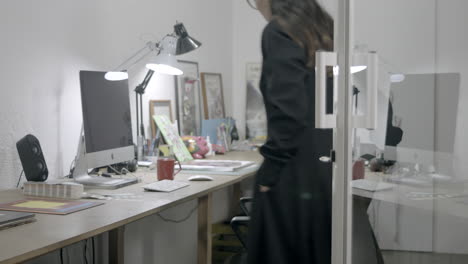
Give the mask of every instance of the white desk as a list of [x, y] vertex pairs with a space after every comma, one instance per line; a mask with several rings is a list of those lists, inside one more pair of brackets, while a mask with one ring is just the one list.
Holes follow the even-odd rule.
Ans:
[[[365, 191], [353, 188], [352, 192], [355, 198], [361, 201], [362, 208], [358, 209], [360, 221], [364, 221], [362, 215], [367, 214], [364, 200], [378, 202], [371, 206], [370, 214], [379, 220], [374, 226], [376, 233], [380, 234], [379, 239], [380, 246], [389, 250], [394, 250], [451, 254], [468, 254], [465, 237], [468, 232], [468, 211], [468, 187], [466, 182], [450, 183], [440, 183], [434, 182], [430, 186], [420, 187], [403, 184], [395, 184], [393, 189], [374, 192]], [[423, 199], [419, 200], [411, 196], [417, 192], [423, 193], [456, 194], [467, 194], [463, 196], [450, 198]], [[366, 178], [377, 182], [385, 179], [388, 175], [366, 171]], [[359, 205], [359, 201], [355, 204]]]
[[[144, 173], [140, 172], [135, 174], [143, 179], [141, 183], [112, 191], [101, 190], [102, 193], [134, 193], [142, 196], [141, 201], [112, 200], [106, 201], [104, 205], [63, 216], [36, 214], [37, 222], [0, 231], [0, 263], [17, 263], [31, 259], [105, 232], [109, 232], [109, 263], [123, 263], [123, 254], [124, 228], [126, 224], [194, 199], [198, 199], [198, 263], [203, 264], [211, 263], [211, 194], [215, 191], [233, 185], [235, 186], [235, 195], [240, 196], [240, 182], [245, 179], [254, 175], [254, 171], [237, 176], [213, 175], [214, 181], [191, 182], [190, 186], [168, 193], [144, 192], [141, 186], [156, 178], [155, 171]], [[261, 156], [255, 152], [232, 152], [215, 158], [219, 159], [246, 160], [261, 162]], [[19, 190], [0, 191], [0, 203], [9, 202], [25, 198]], [[175, 177], [179, 181], [186, 181], [190, 175], [181, 173]]]
[[[466, 182], [451, 184], [434, 183], [430, 186], [424, 187], [418, 187], [401, 184], [395, 184], [395, 187], [392, 189], [374, 192], [367, 191], [353, 188], [353, 195], [367, 198], [406, 206], [418, 209], [433, 211], [444, 214], [447, 214], [468, 219], [468, 204], [459, 203], [460, 201], [468, 198], [468, 181]], [[407, 195], [415, 192], [433, 193], [456, 194], [465, 193], [465, 196], [441, 199], [433, 199], [417, 200], [410, 197]], [[377, 181], [382, 181], [385, 176], [381, 173], [366, 172], [366, 179]], [[437, 208], [434, 207], [434, 201], [438, 204]]]

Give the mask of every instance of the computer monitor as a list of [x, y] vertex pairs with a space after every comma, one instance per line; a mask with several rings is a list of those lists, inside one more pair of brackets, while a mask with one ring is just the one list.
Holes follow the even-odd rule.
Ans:
[[[380, 73], [379, 78], [378, 128], [374, 130], [357, 129], [356, 134], [360, 148], [360, 155], [382, 153], [384, 159], [403, 163], [423, 165], [427, 170], [431, 167], [448, 175], [452, 174], [452, 161], [457, 115], [460, 79], [459, 74], [454, 73], [406, 74], [404, 79], [397, 82], [391, 82], [388, 73]], [[366, 88], [362, 74], [354, 76], [354, 84], [360, 91], [357, 111], [366, 111], [364, 101]], [[401, 138], [397, 143], [393, 141], [397, 129], [401, 130]]]
[[78, 154], [72, 176], [76, 181], [87, 185], [91, 185], [100, 187], [117, 188], [135, 182], [133, 179], [111, 179], [99, 177], [92, 177], [88, 175], [88, 170], [95, 168], [128, 161], [135, 159], [135, 153], [133, 139], [129, 95], [128, 84], [128, 80], [114, 81], [105, 80], [104, 76], [106, 72], [92, 71], [80, 71], [81, 100], [82, 104], [83, 122], [83, 126], [79, 141]]
[[[407, 74], [402, 82], [392, 83], [391, 90], [394, 113], [401, 128], [404, 132], [402, 140], [394, 149], [397, 161], [424, 165], [432, 167], [437, 171], [449, 175], [453, 174], [451, 160], [453, 156], [454, 148], [459, 96], [460, 76], [456, 73], [430, 73], [426, 74]], [[392, 148], [386, 147], [386, 152]]]

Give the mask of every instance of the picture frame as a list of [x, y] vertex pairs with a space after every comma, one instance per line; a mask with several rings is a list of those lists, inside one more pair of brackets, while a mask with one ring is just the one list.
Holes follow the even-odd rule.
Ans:
[[163, 115], [168, 117], [171, 122], [173, 122], [172, 108], [172, 104], [171, 100], [150, 100], [149, 102], [150, 118], [152, 137], [153, 138], [155, 138], [157, 132], [157, 128], [153, 118], [154, 115]]
[[262, 141], [266, 140], [267, 134], [267, 122], [265, 106], [262, 94], [260, 90], [260, 82], [262, 70], [262, 63], [257, 63], [251, 62], [246, 64], [246, 124], [246, 138], [249, 139]]
[[202, 92], [204, 109], [204, 119], [212, 119], [225, 118], [225, 108], [224, 101], [223, 88], [222, 75], [219, 73], [205, 73], [207, 72], [201, 73]]
[[195, 136], [200, 135], [201, 131], [202, 108], [201, 107], [201, 95], [198, 62], [178, 60], [179, 68], [183, 71], [183, 75], [175, 76], [175, 82], [176, 112], [180, 136], [192, 135]]

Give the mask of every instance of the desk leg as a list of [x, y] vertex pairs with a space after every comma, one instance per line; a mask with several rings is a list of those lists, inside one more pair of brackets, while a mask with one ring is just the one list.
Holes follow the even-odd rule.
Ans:
[[233, 193], [230, 208], [230, 214], [231, 218], [235, 216], [239, 215], [240, 211], [239, 200], [240, 202], [241, 194], [241, 184], [240, 182], [233, 185]]
[[352, 247], [353, 252], [352, 256], [353, 260], [353, 263], [368, 264], [385, 264], [378, 244], [371, 226], [367, 212], [369, 206], [371, 202], [371, 199], [357, 196], [353, 196], [353, 249]]
[[109, 259], [109, 263], [122, 264], [124, 263], [124, 230], [125, 230], [124, 226], [122, 226], [117, 228], [110, 231], [109, 232], [109, 250], [108, 254]]
[[212, 195], [211, 193], [198, 199], [198, 260], [197, 264], [211, 264], [212, 260], [212, 228], [211, 224], [212, 208]]

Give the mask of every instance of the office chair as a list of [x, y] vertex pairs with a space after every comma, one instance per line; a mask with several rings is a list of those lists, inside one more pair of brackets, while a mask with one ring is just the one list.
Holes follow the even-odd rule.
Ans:
[[249, 197], [244, 197], [240, 199], [240, 207], [244, 215], [240, 216], [236, 216], [232, 218], [231, 223], [230, 223], [233, 230], [245, 249], [247, 249], [247, 234], [243, 229], [242, 227], [247, 227], [250, 220], [250, 213], [247, 204], [252, 202], [253, 198]]
[[238, 216], [233, 217], [230, 223], [231, 227], [236, 235], [236, 236], [240, 241], [244, 249], [244, 251], [240, 253], [233, 256], [227, 260], [226, 260], [225, 264], [246, 263], [247, 259], [246, 260], [247, 254], [246, 252], [247, 248], [247, 234], [246, 230], [248, 226], [250, 219], [250, 211], [247, 205], [253, 201], [253, 198], [249, 197], [244, 197], [240, 199], [240, 207], [244, 215]]

